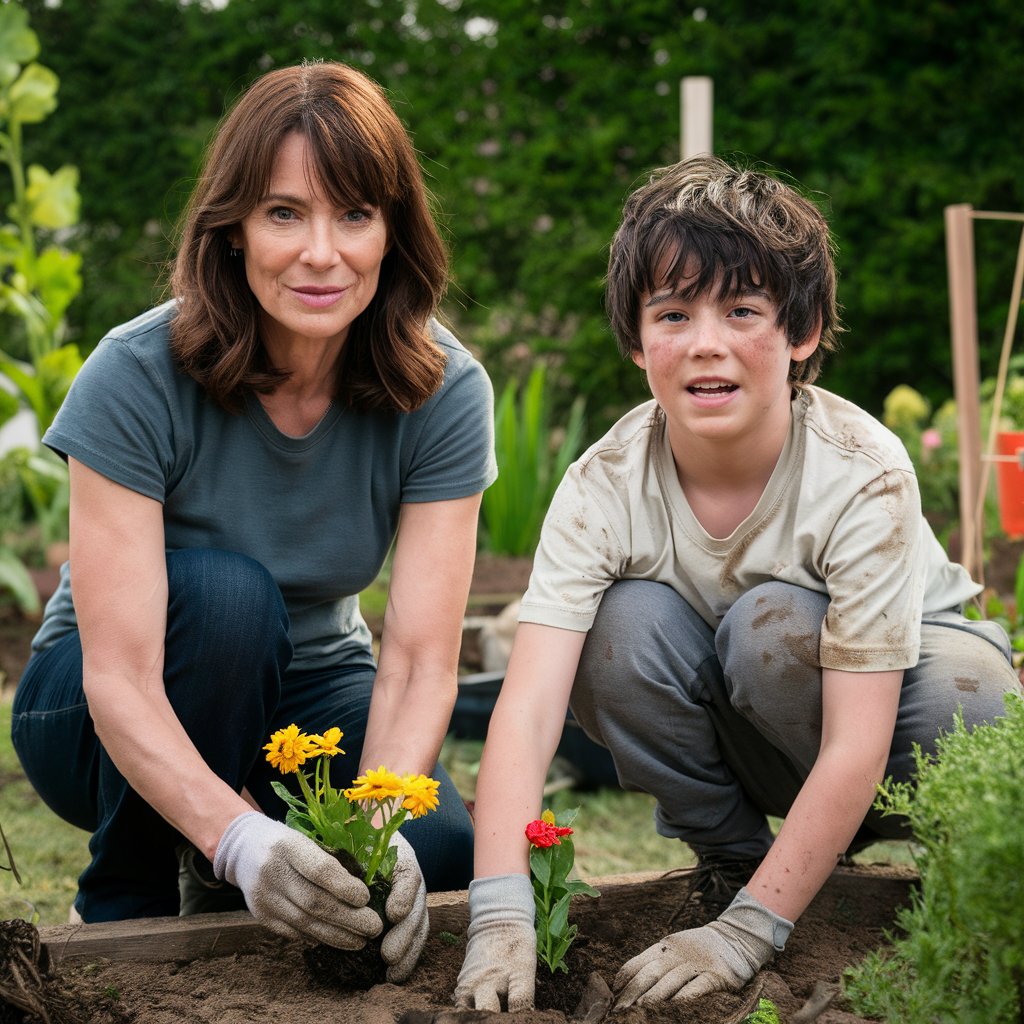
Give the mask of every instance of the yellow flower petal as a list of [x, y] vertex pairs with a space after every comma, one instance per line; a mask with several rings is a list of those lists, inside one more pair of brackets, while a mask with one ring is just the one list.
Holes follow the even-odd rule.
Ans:
[[283, 774], [294, 772], [314, 753], [311, 738], [306, 734], [302, 733], [294, 723], [272, 734], [270, 742], [261, 749], [268, 751], [266, 760]]
[[354, 780], [353, 787], [345, 791], [345, 795], [350, 801], [361, 800], [370, 800], [383, 801], [399, 798], [402, 794], [402, 780], [398, 775], [381, 765], [376, 769], [370, 769], [363, 775]]
[[324, 735], [314, 735], [310, 737], [312, 743], [319, 748], [316, 753], [332, 756], [336, 754], [342, 754], [346, 753], [337, 746], [343, 735], [341, 728], [333, 727], [325, 731]]
[[541, 820], [550, 825], [555, 825], [555, 814], [549, 809], [542, 811]]
[[401, 806], [410, 811], [412, 817], [417, 818], [437, 808], [439, 782], [423, 775], [408, 775], [402, 780], [405, 798]]

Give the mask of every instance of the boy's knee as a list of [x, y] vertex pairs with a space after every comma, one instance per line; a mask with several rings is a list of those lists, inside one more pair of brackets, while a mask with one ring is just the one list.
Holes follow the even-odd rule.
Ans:
[[723, 618], [716, 635], [716, 649], [726, 677], [740, 684], [746, 679], [752, 682], [801, 669], [820, 671], [819, 651], [821, 626], [827, 609], [827, 596], [791, 584], [772, 581], [753, 588], [738, 598]]

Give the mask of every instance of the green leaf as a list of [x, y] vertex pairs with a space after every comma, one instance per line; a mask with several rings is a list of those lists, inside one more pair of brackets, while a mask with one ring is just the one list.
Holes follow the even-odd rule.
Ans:
[[55, 324], [61, 320], [67, 308], [83, 288], [81, 275], [82, 257], [80, 253], [73, 253], [54, 247], [48, 247], [37, 258], [35, 266], [35, 287], [41, 302]]
[[20, 122], [24, 124], [42, 122], [57, 106], [57, 92], [60, 81], [54, 72], [40, 64], [34, 63], [27, 66], [8, 90], [8, 120]]
[[36, 34], [29, 26], [28, 14], [22, 7], [13, 3], [0, 4], [0, 88], [5, 88], [15, 80], [22, 65], [34, 59], [39, 54], [39, 43]]
[[78, 168], [73, 165], [65, 165], [52, 175], [41, 165], [33, 164], [28, 167], [28, 179], [26, 194], [33, 223], [41, 227], [55, 229], [75, 225], [79, 219], [80, 199], [78, 190], [79, 176]]
[[15, 395], [13, 395], [4, 388], [0, 388], [0, 426], [8, 422], [17, 414], [21, 407], [20, 403]]
[[76, 375], [81, 368], [83, 361], [77, 345], [69, 344], [41, 356], [37, 363], [37, 375], [42, 391], [45, 408], [45, 422], [40, 423], [41, 430], [45, 430], [49, 426], [64, 400]]
[[549, 884], [551, 873], [550, 852], [552, 848], [545, 848], [531, 847], [529, 858], [531, 873], [539, 884], [544, 888]]
[[570, 880], [565, 883], [565, 890], [571, 895], [584, 895], [594, 897], [600, 897], [600, 892], [584, 881], [578, 879]]
[[8, 548], [0, 548], [0, 589], [8, 591], [12, 594], [20, 610], [26, 614], [35, 615], [40, 611], [40, 601], [38, 591], [32, 578], [25, 566], [14, 552]]
[[556, 902], [549, 915], [548, 928], [549, 934], [556, 937], [563, 936], [568, 927], [568, 916], [571, 899], [571, 895], [567, 894]]

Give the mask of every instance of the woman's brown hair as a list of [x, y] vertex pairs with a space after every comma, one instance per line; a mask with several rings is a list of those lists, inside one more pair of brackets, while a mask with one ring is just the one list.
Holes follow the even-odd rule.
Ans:
[[338, 366], [336, 399], [355, 409], [409, 411], [419, 408], [441, 385], [446, 357], [432, 339], [428, 321], [434, 315], [448, 281], [447, 253], [430, 211], [428, 195], [409, 135], [379, 86], [357, 70], [337, 62], [317, 62], [271, 71], [254, 82], [220, 123], [181, 221], [179, 247], [171, 269], [170, 288], [178, 307], [171, 328], [171, 345], [180, 364], [221, 406], [237, 412], [246, 392], [271, 392], [289, 375], [270, 364], [259, 338], [259, 304], [248, 286], [243, 259], [231, 253], [230, 232], [252, 211], [268, 190], [275, 159], [285, 137], [295, 131], [307, 139], [314, 179], [334, 204], [344, 208], [372, 206], [380, 210], [387, 228], [389, 248], [381, 266], [378, 288], [367, 309], [351, 325]]

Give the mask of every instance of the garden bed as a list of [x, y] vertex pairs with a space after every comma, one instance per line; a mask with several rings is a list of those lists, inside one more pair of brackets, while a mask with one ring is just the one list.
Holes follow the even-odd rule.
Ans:
[[[347, 1024], [454, 1024], [489, 1020], [490, 1014], [452, 1009], [451, 999], [465, 949], [466, 905], [464, 892], [431, 895], [431, 934], [416, 972], [404, 986], [378, 985], [365, 992], [345, 992], [315, 984], [308, 974], [298, 945], [275, 938], [242, 913], [183, 919], [153, 919], [113, 925], [70, 925], [40, 930], [58, 985], [91, 1011], [91, 1022], [206, 1023], [217, 1024], [294, 1019], [343, 1021]], [[694, 1002], [616, 1013], [616, 1021], [721, 1024], [741, 1020], [762, 994], [776, 1002], [785, 1021], [798, 1020], [801, 1009], [817, 993], [817, 1010], [833, 995], [832, 1003], [821, 1013], [803, 1018], [826, 1024], [863, 1024], [864, 1019], [845, 1010], [838, 988], [842, 970], [878, 946], [907, 897], [915, 875], [907, 869], [862, 866], [837, 869], [798, 925], [785, 951], [740, 994], [718, 994]], [[595, 881], [602, 897], [575, 901], [572, 916], [581, 931], [568, 959], [573, 972], [538, 987], [538, 1010], [501, 1016], [506, 1024], [556, 1024], [573, 1019], [592, 971], [610, 985], [620, 965], [668, 932], [697, 922], [680, 917], [670, 930], [667, 923], [685, 893], [686, 877], [679, 875], [633, 875]], [[598, 999], [586, 1019], [592, 1023], [603, 1019], [607, 1007]]]

